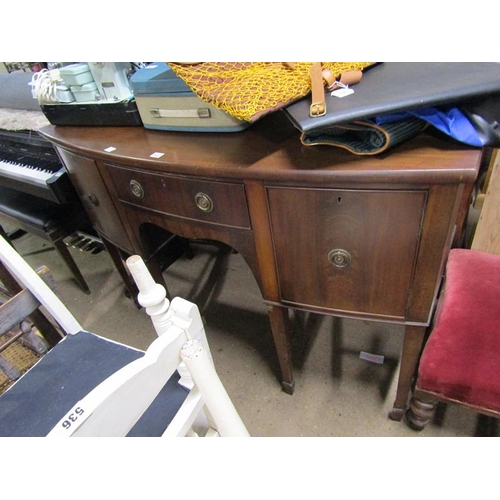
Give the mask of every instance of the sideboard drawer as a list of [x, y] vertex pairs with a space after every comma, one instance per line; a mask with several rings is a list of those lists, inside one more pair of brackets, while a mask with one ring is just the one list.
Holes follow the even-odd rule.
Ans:
[[348, 313], [355, 312], [373, 316], [399, 319], [404, 318], [415, 265], [426, 198], [426, 191], [384, 191], [268, 188], [268, 197], [281, 297], [284, 302]]
[[243, 184], [223, 182], [198, 180], [179, 176], [147, 172], [106, 164], [120, 201], [170, 215], [212, 223], [236, 227], [249, 228], [250, 224], [245, 191]]

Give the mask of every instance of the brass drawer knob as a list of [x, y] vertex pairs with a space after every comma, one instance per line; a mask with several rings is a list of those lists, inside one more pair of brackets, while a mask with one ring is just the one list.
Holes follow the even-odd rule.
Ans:
[[89, 194], [88, 197], [89, 200], [94, 206], [98, 206], [99, 205], [99, 201], [97, 197], [93, 194]]
[[207, 195], [203, 193], [197, 193], [195, 197], [195, 202], [197, 207], [201, 210], [205, 212], [210, 212], [213, 210], [214, 206], [212, 199]]
[[345, 267], [349, 265], [351, 261], [351, 255], [346, 250], [340, 249], [332, 249], [328, 254], [328, 260], [334, 267], [341, 268]]
[[135, 180], [131, 180], [129, 185], [131, 190], [132, 194], [138, 198], [143, 198], [144, 196], [144, 190], [141, 184]]

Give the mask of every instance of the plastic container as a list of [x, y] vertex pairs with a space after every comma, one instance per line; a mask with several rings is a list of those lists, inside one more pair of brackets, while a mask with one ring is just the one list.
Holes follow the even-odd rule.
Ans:
[[93, 81], [80, 86], [70, 86], [71, 91], [75, 98], [77, 102], [94, 102], [100, 100], [101, 98], [100, 94], [94, 81]]
[[61, 103], [68, 103], [73, 102], [75, 101], [75, 97], [67, 86], [59, 84], [56, 88], [57, 101]]
[[131, 99], [118, 102], [109, 102], [105, 101], [85, 103], [81, 103], [75, 102], [67, 104], [44, 104], [40, 105], [43, 112], [51, 124], [62, 126], [139, 126], [143, 125], [136, 103], [135, 99]]
[[78, 86], [86, 84], [95, 81], [87, 63], [76, 63], [59, 69], [61, 77], [66, 85], [71, 86]]

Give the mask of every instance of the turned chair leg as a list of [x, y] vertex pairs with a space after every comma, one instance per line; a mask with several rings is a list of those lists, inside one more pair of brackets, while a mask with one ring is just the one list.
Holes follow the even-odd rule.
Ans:
[[413, 395], [410, 401], [409, 408], [405, 413], [405, 417], [408, 424], [412, 429], [419, 431], [423, 430], [428, 423], [433, 419], [437, 406], [437, 402], [425, 401]]

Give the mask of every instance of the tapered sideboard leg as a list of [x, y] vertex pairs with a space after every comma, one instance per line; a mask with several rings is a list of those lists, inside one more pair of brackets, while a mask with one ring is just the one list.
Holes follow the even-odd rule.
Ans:
[[403, 418], [407, 405], [413, 379], [416, 369], [422, 346], [424, 337], [426, 330], [426, 326], [419, 326], [407, 325], [405, 331], [403, 346], [401, 357], [401, 363], [395, 401], [392, 409], [388, 417], [393, 420], [399, 421]]
[[267, 309], [272, 331], [274, 342], [277, 352], [281, 373], [283, 390], [288, 394], [293, 394], [295, 387], [295, 382], [293, 376], [292, 358], [291, 353], [289, 320], [287, 308], [272, 305], [268, 305]]

